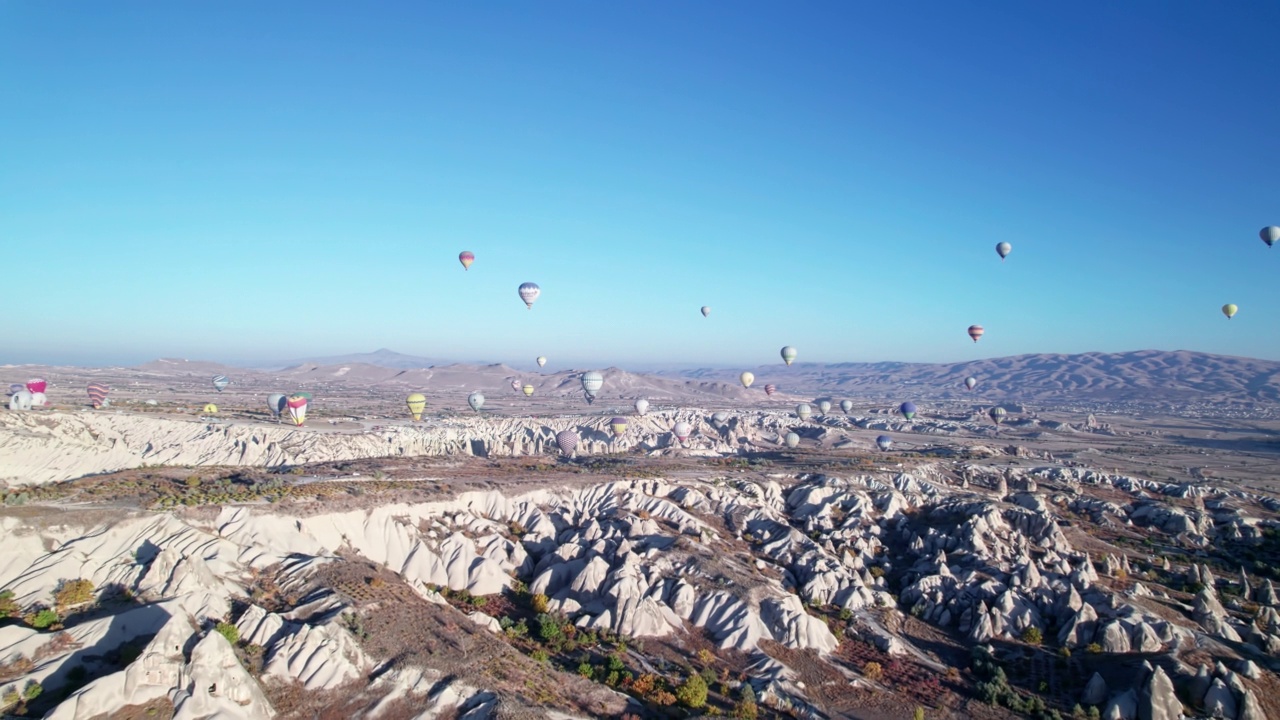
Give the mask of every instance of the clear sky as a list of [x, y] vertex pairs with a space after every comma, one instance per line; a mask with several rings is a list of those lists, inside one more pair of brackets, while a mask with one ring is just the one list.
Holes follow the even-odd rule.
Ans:
[[[0, 299], [5, 318], [0, 362], [136, 363], [162, 355], [247, 363], [388, 348], [429, 357], [526, 363], [541, 353], [560, 363], [698, 363], [752, 366], [777, 361], [781, 345], [796, 345], [804, 361], [954, 361], [1019, 353], [1183, 349], [1280, 359], [1280, 253], [1258, 240], [1261, 226], [1280, 223], [1280, 70], [1272, 36], [1280, 24], [1280, 3], [1177, 0], [1065, 3], [1011, 1], [857, 2], [694, 1], [61, 3], [0, 1], [0, 248], [6, 261]], [[524, 280], [540, 283], [543, 297], [527, 312], [515, 291]], [[478, 256], [469, 273], [455, 259], [465, 248]], [[965, 334], [972, 322], [988, 330], [977, 346]], [[1000, 240], [1015, 246], [1003, 265], [993, 249]], [[1227, 301], [1241, 306], [1230, 323], [1218, 311]]]

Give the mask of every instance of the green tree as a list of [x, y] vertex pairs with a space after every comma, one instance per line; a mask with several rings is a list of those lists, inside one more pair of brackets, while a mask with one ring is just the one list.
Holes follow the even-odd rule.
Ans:
[[22, 696], [25, 701], [29, 701], [33, 700], [40, 695], [43, 689], [39, 683], [30, 679], [23, 689]]
[[543, 612], [536, 617], [536, 621], [538, 628], [539, 638], [545, 642], [553, 642], [562, 639], [563, 635], [563, 629], [559, 618], [551, 614]]
[[28, 618], [28, 622], [33, 628], [40, 629], [47, 629], [60, 622], [60, 616], [52, 609], [45, 608], [37, 611]]
[[694, 674], [688, 677], [676, 692], [677, 699], [686, 706], [695, 709], [704, 707], [707, 699], [708, 689], [706, 681], [699, 675]]
[[1036, 626], [1029, 626], [1021, 633], [1021, 639], [1028, 644], [1036, 645], [1040, 645], [1043, 639], [1041, 631]]
[[234, 646], [239, 641], [239, 632], [237, 626], [231, 623], [223, 622], [219, 622], [215, 627], [215, 631], [224, 636], [229, 643]]

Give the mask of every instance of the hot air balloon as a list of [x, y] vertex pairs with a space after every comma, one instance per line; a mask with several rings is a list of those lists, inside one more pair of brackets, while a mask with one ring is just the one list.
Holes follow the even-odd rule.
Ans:
[[13, 395], [25, 389], [25, 385], [14, 383], [9, 386], [7, 395]]
[[806, 421], [812, 416], [812, 410], [809, 404], [805, 403], [801, 403], [797, 405], [795, 412], [801, 421]]
[[753, 383], [755, 378], [754, 374], [748, 371], [744, 371], [740, 376], [740, 382], [745, 388], [749, 388]]
[[711, 310], [709, 306], [701, 306], [701, 314], [705, 317], [709, 316]]
[[296, 394], [286, 398], [286, 406], [291, 420], [297, 426], [301, 426], [305, 421], [309, 400], [301, 394]]
[[725, 412], [717, 412], [712, 414], [712, 421], [717, 424], [724, 424], [728, 419], [729, 415]]
[[1006, 242], [1001, 242], [996, 245], [996, 251], [999, 255], [1002, 261], [1010, 254], [1012, 247], [1010, 243]]
[[473, 253], [469, 251], [464, 251], [459, 254], [458, 258], [465, 270], [469, 270], [469, 268], [476, 258]]
[[518, 291], [521, 300], [525, 302], [527, 308], [531, 310], [532, 304], [536, 301], [540, 294], [540, 287], [536, 284], [531, 282], [527, 282], [520, 285]]
[[523, 393], [526, 397], [533, 396], [535, 389], [531, 384], [526, 384], [521, 389]]
[[917, 407], [913, 403], [908, 401], [901, 404], [899, 408], [900, 413], [908, 420], [913, 419], [917, 411]]
[[485, 401], [484, 395], [478, 391], [471, 392], [468, 397], [468, 404], [474, 411], [479, 412], [483, 406]]
[[876, 438], [876, 443], [880, 450], [885, 451], [889, 450], [893, 442], [892, 438], [886, 435], [881, 435]]
[[767, 396], [772, 396], [777, 390], [777, 386], [774, 384], [765, 384], [764, 390]]
[[1221, 307], [1222, 313], [1230, 320], [1238, 311], [1238, 306], [1234, 304], [1227, 304]]
[[849, 414], [853, 407], [852, 401], [847, 399], [841, 401], [840, 405], [841, 409], [845, 414]]
[[44, 393], [47, 388], [47, 383], [45, 379], [41, 378], [33, 378], [26, 383], [26, 389], [33, 394], [38, 393]]
[[642, 398], [635, 400], [634, 407], [637, 413], [642, 416], [646, 414], [649, 408], [650, 403], [647, 399]]
[[977, 383], [976, 378], [972, 377], [967, 377], [964, 382], [966, 389], [973, 390]]
[[539, 356], [536, 360], [538, 367], [544, 367], [547, 362], [547, 358], [544, 356]]
[[591, 404], [597, 393], [602, 387], [604, 380], [603, 375], [597, 371], [588, 371], [582, 375], [581, 382], [587, 402]]
[[625, 433], [628, 424], [626, 419], [619, 416], [615, 416], [610, 421], [610, 427], [615, 437], [620, 437]]
[[790, 366], [797, 356], [797, 352], [795, 348], [790, 346], [786, 346], [781, 349], [780, 354], [786, 365]]
[[44, 407], [48, 405], [46, 394], [42, 392], [35, 393], [31, 393], [31, 401], [32, 407]]
[[785, 437], [785, 443], [788, 448], [795, 448], [799, 445], [800, 438], [798, 434], [794, 432], [789, 432]]
[[1280, 240], [1280, 226], [1269, 226], [1263, 228], [1260, 232], [1260, 236], [1263, 242], [1267, 244], [1270, 247]]
[[425, 395], [421, 393], [412, 393], [406, 399], [406, 403], [409, 410], [414, 421], [419, 421], [427, 403]]
[[513, 379], [510, 384], [513, 390], [519, 392], [521, 389], [521, 384], [517, 379]]
[[224, 375], [217, 375], [212, 378], [212, 382], [217, 392], [221, 393], [229, 383], [229, 379]]
[[691, 424], [685, 421], [678, 421], [673, 427], [672, 431], [676, 438], [682, 443], [686, 441], [692, 432], [692, 428]]
[[578, 435], [571, 430], [565, 430], [560, 432], [556, 436], [556, 443], [562, 454], [568, 456], [572, 456], [579, 442]]
[[87, 392], [92, 405], [95, 409], [101, 407], [105, 402], [109, 389], [107, 385], [99, 383], [90, 383], [87, 387]]
[[218, 410], [217, 406], [211, 403], [204, 406], [203, 411], [206, 414], [217, 414]]
[[273, 417], [278, 421], [281, 415], [284, 411], [286, 407], [286, 396], [279, 393], [269, 394], [267, 401], [267, 406]]
[[817, 402], [817, 405], [820, 413], [825, 416], [830, 412], [832, 405], [830, 401], [824, 399]]
[[32, 409], [32, 393], [24, 389], [22, 389], [12, 395], [9, 400], [9, 409], [12, 411], [27, 411]]
[[968, 329], [968, 333], [975, 343], [983, 336], [985, 331], [981, 325], [971, 325]]
[[1007, 413], [1003, 407], [997, 406], [988, 411], [989, 416], [993, 421], [997, 425], [1001, 424]]

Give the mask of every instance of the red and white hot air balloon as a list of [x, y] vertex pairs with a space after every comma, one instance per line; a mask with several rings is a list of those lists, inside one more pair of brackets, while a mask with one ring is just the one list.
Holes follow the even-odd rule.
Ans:
[[970, 325], [968, 329], [968, 335], [972, 338], [975, 343], [984, 335], [984, 328], [980, 325]]

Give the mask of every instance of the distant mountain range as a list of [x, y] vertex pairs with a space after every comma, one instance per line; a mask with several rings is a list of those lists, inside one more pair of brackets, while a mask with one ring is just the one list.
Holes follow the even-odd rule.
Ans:
[[369, 353], [361, 353], [296, 360], [274, 366], [268, 369], [276, 370], [308, 365], [347, 365], [356, 363], [396, 369], [417, 369], [457, 362], [456, 360], [429, 358], [403, 354], [383, 348]]

